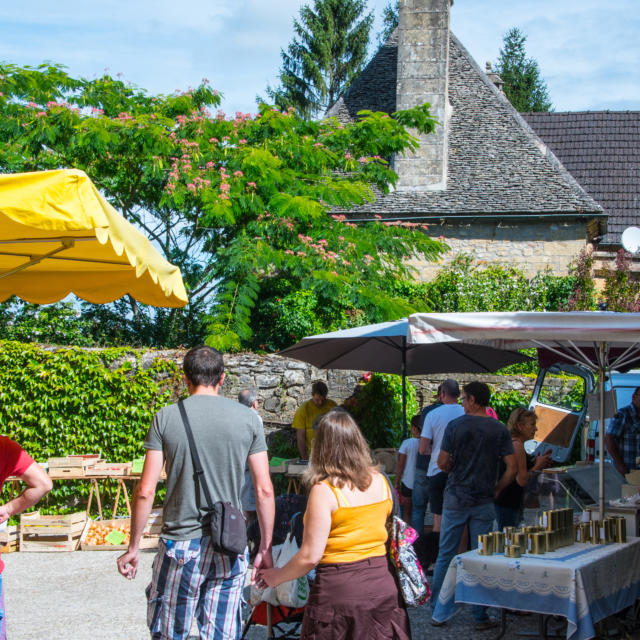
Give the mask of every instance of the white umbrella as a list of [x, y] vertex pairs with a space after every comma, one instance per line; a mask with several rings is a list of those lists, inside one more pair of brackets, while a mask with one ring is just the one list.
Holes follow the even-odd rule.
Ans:
[[403, 388], [403, 425], [406, 436], [406, 376], [433, 373], [481, 373], [492, 372], [515, 363], [526, 361], [527, 357], [515, 351], [499, 349], [489, 346], [448, 342], [429, 344], [411, 344], [409, 340], [409, 320], [405, 319], [380, 323], [306, 337], [292, 346], [280, 351], [279, 355], [301, 360], [322, 369], [364, 370], [401, 375]]
[[[604, 379], [606, 371], [617, 370], [623, 371], [640, 364], [640, 313], [590, 312], [488, 312], [484, 313], [448, 313], [438, 314], [418, 313], [409, 317], [409, 343], [431, 345], [447, 343], [480, 345], [506, 349], [537, 348], [541, 364], [545, 365], [560, 361], [578, 363], [598, 374], [600, 401], [600, 425], [604, 425]], [[601, 426], [601, 436], [599, 440], [599, 506], [601, 519], [604, 513], [604, 430]]]

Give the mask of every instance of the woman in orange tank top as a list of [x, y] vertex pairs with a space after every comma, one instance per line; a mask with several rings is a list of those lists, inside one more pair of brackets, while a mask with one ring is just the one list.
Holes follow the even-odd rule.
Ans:
[[273, 586], [300, 577], [316, 567], [316, 575], [305, 610], [301, 636], [302, 640], [346, 640], [371, 639], [409, 640], [411, 636], [408, 616], [386, 553], [386, 521], [392, 510], [392, 502], [388, 483], [372, 460], [369, 447], [352, 417], [344, 409], [332, 409], [319, 422], [306, 480], [311, 489], [304, 520], [305, 526], [302, 544], [298, 553], [284, 567], [261, 570], [258, 575], [258, 584]]

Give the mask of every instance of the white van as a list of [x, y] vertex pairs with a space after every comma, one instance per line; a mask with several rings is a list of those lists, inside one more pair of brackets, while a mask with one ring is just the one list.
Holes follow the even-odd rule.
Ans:
[[[595, 390], [595, 381], [592, 372], [579, 365], [559, 364], [539, 371], [529, 408], [535, 411], [538, 418], [536, 438], [525, 443], [526, 453], [543, 453], [551, 448], [552, 460], [557, 463], [567, 463], [570, 459], [572, 451], [579, 441], [581, 447], [574, 458], [586, 460], [588, 456], [587, 443], [592, 440], [596, 460], [599, 452], [599, 419], [589, 419], [588, 413], [587, 396]], [[633, 391], [640, 386], [640, 370], [633, 370], [626, 373], [613, 372], [605, 381], [605, 390], [614, 389], [618, 408], [630, 405]], [[605, 459], [609, 459], [608, 453]]]

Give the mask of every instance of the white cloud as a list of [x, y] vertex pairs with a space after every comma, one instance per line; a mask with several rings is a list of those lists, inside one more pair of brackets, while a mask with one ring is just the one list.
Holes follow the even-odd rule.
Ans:
[[[165, 93], [197, 84], [205, 76], [225, 95], [224, 107], [229, 111], [254, 111], [254, 95], [263, 93], [267, 84], [275, 82], [280, 64], [280, 49], [286, 47], [292, 36], [292, 20], [306, 0], [185, 0], [179, 2], [164, 0], [105, 0], [98, 2], [34, 0], [28, 3], [10, 2], [0, 3], [0, 59], [22, 65], [49, 60], [68, 65], [72, 74], [95, 77], [107, 69], [154, 93]], [[594, 0], [455, 0], [452, 10], [452, 29], [482, 67], [487, 60], [495, 61], [505, 32], [516, 25], [528, 35], [527, 52], [538, 61], [557, 110], [601, 108], [611, 99], [612, 108], [638, 104], [640, 19], [635, 0], [617, 0], [611, 3]], [[380, 14], [389, 0], [369, 1], [377, 19], [372, 36], [380, 30]]]

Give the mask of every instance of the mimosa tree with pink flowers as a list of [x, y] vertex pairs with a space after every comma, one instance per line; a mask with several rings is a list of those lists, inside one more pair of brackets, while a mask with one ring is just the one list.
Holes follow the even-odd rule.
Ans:
[[396, 282], [413, 278], [409, 259], [435, 260], [446, 247], [427, 236], [419, 225], [372, 221], [355, 224], [343, 215], [332, 214], [333, 208], [345, 209], [372, 199], [372, 185], [386, 191], [396, 178], [386, 159], [418, 144], [406, 127], [429, 133], [436, 125], [426, 105], [392, 115], [363, 111], [357, 124], [343, 125], [334, 119], [312, 122], [262, 104], [258, 113], [228, 116], [218, 110], [222, 97], [205, 81], [196, 88], [174, 94], [153, 96], [108, 75], [92, 80], [72, 78], [59, 66], [21, 67], [0, 64], [0, 172], [17, 172], [70, 167], [82, 168], [123, 215], [143, 230], [169, 259], [182, 268], [191, 301], [185, 310], [152, 310], [127, 299], [110, 310], [139, 329], [145, 343], [166, 346], [205, 340], [223, 351], [255, 346], [254, 328], [270, 320], [261, 316], [256, 302], [294, 292], [313, 295], [313, 313], [322, 328], [333, 328], [336, 318], [356, 322], [399, 317], [413, 310], [405, 300], [391, 293]]

